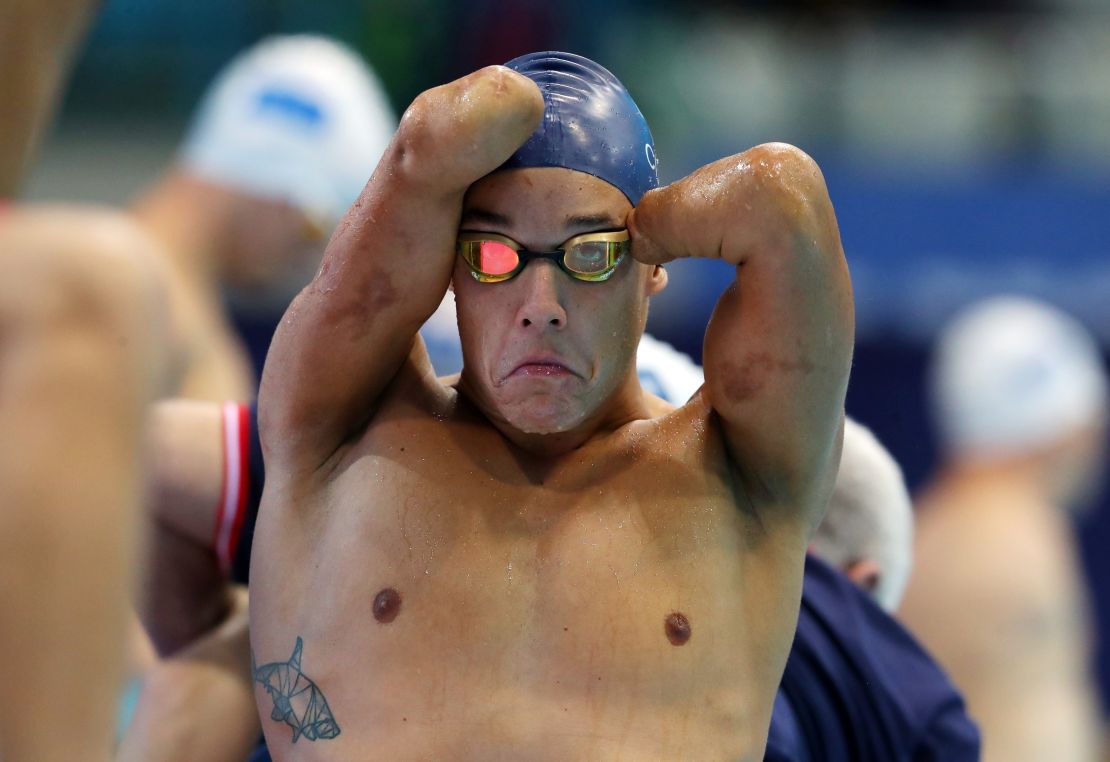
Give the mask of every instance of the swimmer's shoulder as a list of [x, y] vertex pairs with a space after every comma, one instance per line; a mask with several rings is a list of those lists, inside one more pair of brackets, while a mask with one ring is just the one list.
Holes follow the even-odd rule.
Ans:
[[641, 440], [645, 437], [655, 439], [662, 450], [672, 459], [687, 460], [708, 458], [717, 462], [705, 464], [715, 468], [723, 464], [727, 455], [721, 430], [715, 420], [715, 414], [702, 392], [698, 391], [684, 404], [676, 405], [658, 396], [645, 392], [644, 401], [650, 417], [633, 422], [625, 427], [627, 436], [635, 440]]

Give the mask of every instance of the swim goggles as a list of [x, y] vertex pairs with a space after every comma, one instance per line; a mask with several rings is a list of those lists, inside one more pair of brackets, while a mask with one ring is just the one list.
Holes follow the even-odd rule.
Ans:
[[490, 233], [474, 232], [463, 232], [458, 235], [456, 250], [467, 264], [474, 279], [484, 283], [497, 283], [507, 281], [519, 274], [532, 259], [550, 259], [574, 279], [589, 282], [603, 282], [610, 278], [629, 251], [629, 235], [626, 229], [613, 232], [597, 232], [578, 235], [566, 241], [552, 251], [530, 251], [508, 237]]

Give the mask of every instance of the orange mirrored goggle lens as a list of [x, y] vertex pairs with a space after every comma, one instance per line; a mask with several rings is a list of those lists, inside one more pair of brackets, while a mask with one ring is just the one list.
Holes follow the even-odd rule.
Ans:
[[477, 271], [485, 275], [494, 277], [507, 276], [515, 272], [521, 260], [516, 250], [504, 243], [497, 241], [477, 241], [471, 243], [478, 249], [475, 253], [475, 261], [468, 260]]

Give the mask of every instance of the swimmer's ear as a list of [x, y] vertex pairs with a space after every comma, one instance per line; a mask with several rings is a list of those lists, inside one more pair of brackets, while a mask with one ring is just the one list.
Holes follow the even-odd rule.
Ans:
[[647, 296], [653, 296], [662, 291], [666, 286], [668, 282], [668, 274], [662, 265], [654, 265], [648, 279]]

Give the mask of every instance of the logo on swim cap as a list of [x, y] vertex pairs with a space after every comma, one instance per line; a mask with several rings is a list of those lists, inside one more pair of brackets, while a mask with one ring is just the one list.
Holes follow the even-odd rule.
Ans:
[[644, 193], [658, 186], [657, 163], [651, 134], [645, 119], [622, 83], [606, 69], [588, 58], [568, 53], [550, 51], [530, 54], [509, 61], [506, 66], [531, 79], [539, 86], [545, 101], [544, 117], [536, 131], [501, 168], [562, 167], [591, 174], [617, 187], [635, 205]]
[[321, 107], [302, 94], [285, 89], [274, 88], [263, 90], [256, 98], [256, 113], [260, 115], [272, 115], [284, 118], [305, 128], [314, 129], [320, 129], [325, 121], [325, 115]]

